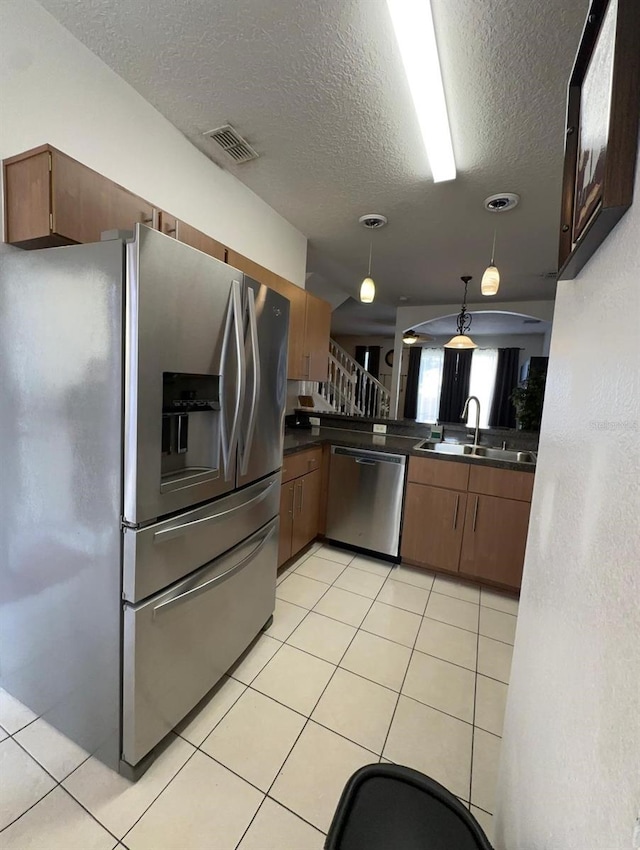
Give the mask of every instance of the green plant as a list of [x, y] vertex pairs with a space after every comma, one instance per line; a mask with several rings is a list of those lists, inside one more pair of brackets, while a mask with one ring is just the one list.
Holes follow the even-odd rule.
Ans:
[[540, 427], [545, 390], [546, 378], [544, 374], [534, 372], [524, 384], [514, 389], [510, 397], [511, 401], [515, 408], [518, 421], [522, 430], [539, 431]]

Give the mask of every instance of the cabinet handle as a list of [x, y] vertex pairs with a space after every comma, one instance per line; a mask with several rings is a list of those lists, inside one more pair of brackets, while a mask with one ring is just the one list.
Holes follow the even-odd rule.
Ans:
[[476, 524], [478, 508], [479, 497], [477, 496], [476, 496], [474, 508], [473, 523], [473, 531], [475, 532], [476, 528]]
[[305, 354], [304, 357], [307, 363], [306, 372], [306, 378], [309, 379], [310, 377], [310, 354]]
[[289, 512], [289, 513], [292, 517], [294, 516], [295, 504], [295, 484], [290, 485], [291, 501], [291, 506]]
[[178, 237], [178, 220], [175, 220], [175, 222], [174, 227], [170, 228], [166, 228], [165, 231], [166, 235], [171, 235], [172, 233], [177, 241]]
[[460, 497], [457, 493], [456, 498], [456, 499], [453, 518], [453, 530], [455, 530], [457, 526], [457, 521], [459, 505], [459, 501]]
[[301, 514], [303, 509], [304, 495], [304, 479], [303, 477], [300, 481], [300, 492], [299, 513]]
[[149, 224], [154, 230], [157, 226], [157, 210], [153, 207], [150, 217], [142, 218], [142, 223]]

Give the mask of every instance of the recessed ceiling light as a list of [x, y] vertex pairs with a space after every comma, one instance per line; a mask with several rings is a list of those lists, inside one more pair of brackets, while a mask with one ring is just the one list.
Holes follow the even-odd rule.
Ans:
[[399, 299], [397, 299], [401, 302], [405, 302], [409, 300], [410, 299], [406, 296], [399, 296]]
[[430, 0], [387, 0], [389, 10], [403, 62], [429, 162], [434, 182], [441, 182], [456, 179], [456, 167], [454, 155]]
[[485, 209], [490, 212], [499, 213], [510, 211], [518, 205], [520, 198], [519, 194], [507, 192], [501, 192], [490, 196], [485, 199], [483, 204]]

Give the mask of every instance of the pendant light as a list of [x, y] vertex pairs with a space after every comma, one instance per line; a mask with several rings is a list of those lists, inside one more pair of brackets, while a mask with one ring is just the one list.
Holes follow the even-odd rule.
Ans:
[[373, 230], [378, 229], [386, 225], [388, 219], [384, 216], [379, 214], [369, 214], [359, 217], [359, 223], [371, 231], [368, 271], [367, 277], [362, 282], [360, 288], [360, 301], [363, 303], [372, 303], [375, 298], [375, 283], [371, 276], [372, 251], [373, 237]]
[[494, 228], [494, 234], [490, 265], [486, 269], [483, 275], [481, 283], [481, 293], [485, 296], [492, 296], [497, 294], [500, 282], [500, 275], [494, 261], [495, 246], [496, 240], [496, 231]]
[[450, 341], [444, 345], [445, 348], [458, 349], [474, 349], [478, 347], [467, 334], [470, 328], [472, 319], [471, 315], [467, 310], [467, 304], [466, 306], [468, 284], [472, 277], [470, 276], [462, 276], [461, 279], [464, 284], [464, 295], [460, 313], [457, 318], [457, 335], [454, 335]]
[[403, 343], [407, 345], [411, 345], [415, 344], [418, 340], [418, 336], [414, 330], [409, 330], [404, 333], [403, 338]]

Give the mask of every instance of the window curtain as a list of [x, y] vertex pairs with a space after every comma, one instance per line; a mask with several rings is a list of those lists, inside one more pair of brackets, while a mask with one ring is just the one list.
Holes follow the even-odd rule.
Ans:
[[371, 375], [377, 379], [379, 378], [379, 367], [381, 346], [355, 346], [355, 359], [358, 364], [368, 371]]
[[412, 347], [409, 352], [409, 358], [404, 408], [404, 418], [415, 420], [417, 416], [418, 390], [420, 374], [421, 352], [421, 348]]
[[369, 354], [368, 371], [372, 374], [374, 378], [379, 379], [379, 372], [380, 356], [381, 346], [369, 346], [368, 349]]
[[498, 354], [497, 367], [494, 392], [489, 421], [490, 427], [499, 427], [516, 428], [516, 418], [515, 409], [510, 400], [510, 396], [518, 383], [519, 348], [500, 348]]
[[465, 401], [469, 394], [470, 376], [473, 349], [460, 350], [452, 349], [444, 349], [443, 376], [438, 415], [439, 422], [463, 423], [461, 416]]
[[[496, 377], [498, 357], [498, 349], [473, 349], [470, 377], [469, 395], [476, 396], [480, 402], [480, 428], [488, 427]], [[475, 427], [476, 412], [475, 405], [470, 405], [468, 416], [466, 423], [468, 427]]]
[[422, 351], [420, 363], [420, 374], [418, 386], [417, 417], [417, 422], [424, 422], [435, 423], [438, 417], [439, 404], [441, 388], [444, 356], [444, 348], [425, 348]]

